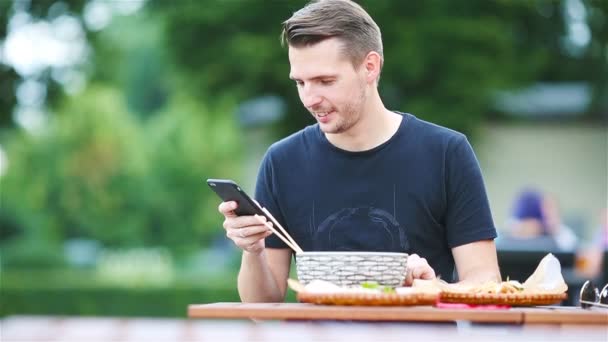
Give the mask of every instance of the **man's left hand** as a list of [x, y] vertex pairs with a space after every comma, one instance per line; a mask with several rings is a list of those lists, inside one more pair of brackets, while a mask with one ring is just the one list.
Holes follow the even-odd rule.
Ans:
[[407, 263], [407, 271], [406, 278], [404, 284], [406, 286], [411, 286], [415, 278], [416, 279], [426, 279], [428, 280], [436, 278], [435, 272], [430, 266], [425, 258], [422, 258], [416, 254], [412, 254], [408, 256]]

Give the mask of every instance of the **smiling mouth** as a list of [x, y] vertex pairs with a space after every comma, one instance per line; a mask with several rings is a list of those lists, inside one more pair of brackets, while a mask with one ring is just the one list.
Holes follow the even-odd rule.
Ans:
[[314, 115], [319, 118], [321, 118], [325, 117], [330, 114], [334, 112], [333, 111], [329, 111], [327, 112], [315, 112]]

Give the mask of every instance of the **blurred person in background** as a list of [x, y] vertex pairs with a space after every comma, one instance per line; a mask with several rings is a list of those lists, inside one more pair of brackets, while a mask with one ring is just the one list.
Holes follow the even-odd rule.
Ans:
[[582, 248], [577, 251], [575, 269], [578, 276], [585, 279], [592, 279], [604, 283], [608, 282], [608, 274], [606, 274], [606, 268], [604, 264], [606, 262], [605, 257], [608, 252], [608, 208], [604, 208], [600, 214], [600, 224], [598, 228], [594, 233], [591, 241]]
[[[456, 269], [459, 281], [473, 282], [500, 281], [495, 243], [496, 233], [479, 164], [467, 139], [463, 134], [421, 120], [412, 115], [386, 109], [378, 92], [379, 77], [384, 61], [380, 29], [366, 11], [355, 3], [347, 0], [313, 1], [283, 23], [283, 40], [288, 46], [288, 55], [291, 69], [289, 77], [294, 80], [301, 101], [318, 122], [272, 145], [264, 157], [257, 180], [255, 198], [274, 215], [304, 251], [376, 251], [409, 253], [406, 284], [411, 284], [414, 278], [431, 279], [438, 275], [448, 282], [454, 281]], [[284, 300], [293, 252], [253, 216], [235, 216], [236, 202], [220, 203], [219, 210], [225, 217], [224, 226], [227, 235], [243, 252], [238, 281], [239, 293], [243, 302], [279, 302]]]
[[565, 251], [572, 251], [576, 249], [579, 242], [577, 235], [572, 230], [572, 229], [563, 223], [557, 199], [553, 195], [544, 193], [535, 189], [525, 189], [519, 194], [514, 203], [512, 214], [506, 225], [507, 235], [510, 239], [529, 240], [537, 240], [540, 246], [547, 240], [555, 244], [558, 249]]

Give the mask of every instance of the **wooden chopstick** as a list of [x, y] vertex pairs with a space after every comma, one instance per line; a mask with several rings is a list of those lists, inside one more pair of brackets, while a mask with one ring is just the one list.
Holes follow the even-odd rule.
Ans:
[[281, 231], [297, 249], [295, 251], [299, 253], [304, 253], [304, 249], [303, 251], [298, 244], [285, 229], [272, 215], [268, 209], [262, 207], [262, 211], [266, 213], [273, 223], [277, 225]]
[[303, 253], [303, 251], [300, 247], [290, 235], [280, 224], [268, 210], [264, 207], [262, 207], [262, 211], [267, 214], [276, 226], [280, 229], [287, 239], [289, 239], [292, 244], [297, 248], [296, 252]]
[[297, 253], [302, 250], [300, 248], [295, 246], [291, 244], [291, 242], [275, 229], [272, 226], [269, 221], [264, 221], [260, 215], [255, 214], [255, 216], [259, 221], [261, 223], [271, 230], [275, 235], [276, 235], [286, 244], [293, 250]]

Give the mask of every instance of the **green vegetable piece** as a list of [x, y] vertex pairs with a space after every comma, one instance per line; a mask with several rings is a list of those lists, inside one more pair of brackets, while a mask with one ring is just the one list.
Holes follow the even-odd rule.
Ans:
[[396, 292], [394, 288], [388, 286], [384, 286], [382, 290], [383, 293], [394, 293]]
[[368, 281], [361, 283], [361, 285], [364, 288], [372, 289], [376, 289], [380, 287], [380, 286], [377, 282], [373, 281]]

